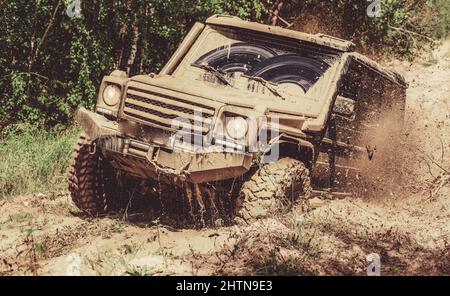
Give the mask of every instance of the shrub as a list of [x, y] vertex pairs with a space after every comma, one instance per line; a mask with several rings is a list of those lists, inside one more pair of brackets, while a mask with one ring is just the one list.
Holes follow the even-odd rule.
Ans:
[[322, 32], [352, 41], [358, 46], [358, 50], [370, 54], [381, 56], [387, 53], [405, 57], [413, 57], [417, 50], [421, 48], [424, 43], [429, 43], [434, 38], [442, 38], [447, 36], [450, 24], [449, 20], [450, 2], [446, 0], [379, 0], [381, 4], [381, 15], [377, 17], [370, 17], [367, 12], [368, 7], [372, 1], [358, 0], [333, 0], [327, 1], [305, 0], [286, 1], [286, 5], [281, 13], [294, 22], [294, 29], [314, 33]]
[[8, 128], [8, 135], [0, 140], [0, 199], [6, 197], [34, 192], [44, 192], [65, 189], [65, 181], [67, 168], [73, 145], [79, 131], [77, 127], [66, 130], [56, 130], [48, 131], [27, 125], [15, 125]]
[[195, 21], [203, 21], [212, 14], [219, 13], [233, 14], [247, 19], [260, 20], [270, 0], [240, 0], [236, 1], [216, 0], [194, 0], [190, 1], [168, 0], [127, 0], [123, 1], [103, 0], [81, 0], [81, 13], [79, 17], [70, 18], [65, 9], [76, 0], [44, 0], [40, 1], [18, 0], [0, 1], [0, 130], [9, 123], [22, 122], [50, 126], [70, 123], [72, 114], [81, 105], [91, 108], [95, 102], [97, 89], [103, 76], [108, 74], [116, 68], [127, 70], [132, 74], [156, 71], [162, 67], [178, 45], [182, 38]]

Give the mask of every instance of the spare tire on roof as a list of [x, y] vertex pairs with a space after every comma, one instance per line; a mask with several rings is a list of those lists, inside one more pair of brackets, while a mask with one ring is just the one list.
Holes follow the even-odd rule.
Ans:
[[284, 55], [278, 56], [265, 60], [258, 64], [245, 74], [251, 76], [260, 77], [277, 84], [288, 83], [293, 83], [298, 85], [306, 91], [323, 75], [330, 66], [329, 64], [322, 60], [296, 54], [288, 54]]
[[205, 64], [227, 73], [241, 72], [245, 73], [250, 70], [256, 65], [267, 59], [276, 56], [276, 52], [270, 48], [260, 45], [243, 42], [221, 46], [201, 56], [194, 64], [198, 65]]

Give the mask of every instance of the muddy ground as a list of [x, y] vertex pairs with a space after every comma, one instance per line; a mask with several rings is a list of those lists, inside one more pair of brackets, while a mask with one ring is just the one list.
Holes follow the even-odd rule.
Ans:
[[162, 224], [157, 220], [118, 216], [98, 219], [87, 219], [73, 206], [67, 193], [47, 195], [39, 193], [0, 201], [0, 275], [25, 274], [52, 275], [64, 275], [79, 255], [81, 275], [200, 275], [223, 274], [304, 274], [327, 275], [334, 274], [365, 275], [367, 265], [366, 256], [374, 252], [381, 256], [381, 274], [420, 274], [425, 275], [450, 274], [450, 90], [450, 42], [446, 41], [432, 53], [425, 54], [414, 62], [390, 61], [387, 65], [403, 73], [410, 85], [408, 90], [405, 133], [399, 149], [408, 153], [391, 156], [405, 161], [397, 168], [402, 172], [392, 177], [398, 188], [384, 188], [385, 193], [374, 197], [364, 197], [329, 200], [312, 200], [308, 212], [294, 211], [292, 215], [261, 221], [249, 226], [220, 227], [201, 230], [178, 230]]

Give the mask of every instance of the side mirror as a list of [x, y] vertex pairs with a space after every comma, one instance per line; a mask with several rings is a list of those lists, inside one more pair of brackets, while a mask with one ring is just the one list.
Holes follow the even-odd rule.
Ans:
[[336, 97], [335, 103], [333, 107], [333, 113], [346, 117], [351, 118], [353, 118], [355, 114], [355, 101], [352, 99], [342, 96], [337, 95], [339, 96]]

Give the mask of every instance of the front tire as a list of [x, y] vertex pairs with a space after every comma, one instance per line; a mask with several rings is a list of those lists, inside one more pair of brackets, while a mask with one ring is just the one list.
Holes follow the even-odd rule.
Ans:
[[82, 132], [75, 146], [70, 163], [68, 178], [68, 185], [71, 197], [75, 205], [81, 210], [89, 215], [94, 216], [108, 212], [121, 210], [126, 206], [129, 200], [124, 198], [130, 196], [124, 193], [126, 188], [122, 183], [124, 177], [110, 164], [103, 159], [99, 149], [92, 149], [91, 144], [91, 139], [86, 133]]
[[82, 132], [80, 135], [78, 140], [75, 145], [70, 162], [68, 177], [68, 185], [71, 197], [75, 205], [81, 210], [91, 215], [96, 215], [104, 211], [105, 204], [103, 186], [103, 179], [100, 173], [101, 171], [101, 164], [98, 152], [94, 153], [90, 150], [91, 139], [89, 137], [86, 133]]
[[269, 163], [264, 165], [255, 172], [242, 186], [236, 201], [235, 216], [238, 219], [242, 219], [245, 223], [250, 223], [258, 219], [266, 218], [277, 213], [285, 211], [293, 205], [298, 199], [308, 199], [312, 191], [310, 179], [308, 170], [302, 162], [291, 158], [282, 158], [275, 162]]

